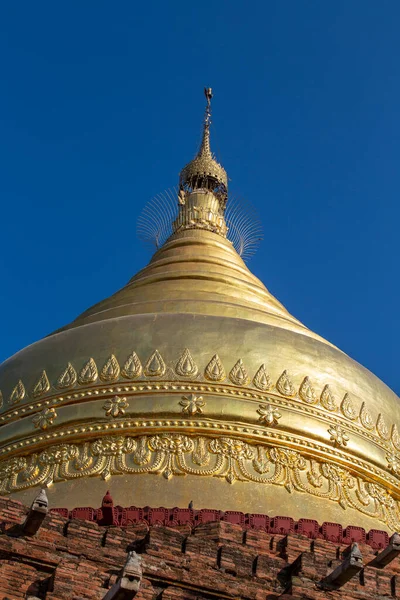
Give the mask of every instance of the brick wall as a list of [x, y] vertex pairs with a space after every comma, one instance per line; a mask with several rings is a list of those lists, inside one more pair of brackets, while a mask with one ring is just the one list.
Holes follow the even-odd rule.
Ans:
[[115, 581], [126, 560], [127, 550], [133, 549], [142, 555], [143, 581], [136, 600], [194, 600], [230, 598], [262, 600], [305, 598], [310, 599], [375, 600], [400, 596], [400, 562], [398, 558], [382, 569], [369, 566], [377, 551], [365, 542], [359, 544], [364, 560], [364, 569], [341, 588], [327, 591], [320, 588], [320, 581], [340, 563], [347, 545], [319, 538], [313, 539], [295, 532], [284, 535], [223, 521], [178, 525], [172, 520], [172, 526], [138, 523], [124, 527], [100, 525], [94, 522], [70, 518], [54, 512], [47, 516], [37, 534], [30, 538], [21, 536], [16, 525], [22, 522], [27, 511], [21, 504], [8, 498], [0, 498], [0, 600], [17, 600], [31, 596], [47, 600], [66, 600], [101, 599]]

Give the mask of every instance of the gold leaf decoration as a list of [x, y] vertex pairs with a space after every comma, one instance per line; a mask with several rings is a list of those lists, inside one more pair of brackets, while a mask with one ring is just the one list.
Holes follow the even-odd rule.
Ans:
[[245, 385], [249, 382], [248, 374], [246, 370], [243, 365], [242, 359], [239, 359], [234, 366], [230, 372], [229, 377], [232, 382], [237, 385]]
[[337, 410], [337, 406], [334, 397], [328, 384], [326, 385], [325, 385], [322, 391], [320, 398], [320, 402], [321, 404], [325, 409], [333, 412]]
[[365, 428], [369, 430], [373, 430], [374, 428], [374, 422], [371, 415], [366, 406], [365, 402], [363, 402], [360, 411], [360, 419], [362, 424]]
[[220, 381], [224, 379], [226, 375], [225, 370], [219, 357], [216, 353], [210, 361], [206, 367], [205, 372], [205, 377], [212, 381]]
[[293, 396], [296, 394], [296, 390], [288, 374], [287, 370], [284, 370], [280, 377], [278, 379], [276, 385], [277, 390], [283, 395], [288, 396]]
[[265, 364], [262, 364], [257, 371], [253, 379], [253, 382], [256, 388], [260, 389], [262, 391], [266, 391], [272, 388], [272, 381], [269, 375], [266, 370]]
[[102, 368], [100, 372], [100, 377], [103, 381], [108, 382], [114, 381], [119, 378], [120, 372], [120, 367], [118, 362], [115, 356], [112, 353]]
[[315, 391], [312, 385], [309, 377], [305, 377], [302, 382], [299, 389], [299, 395], [301, 399], [305, 402], [309, 404], [316, 404], [318, 401]]
[[381, 438], [385, 440], [389, 440], [390, 439], [390, 435], [389, 430], [383, 417], [382, 414], [379, 414], [377, 421], [376, 427], [378, 434]]
[[10, 396], [10, 404], [14, 405], [18, 403], [24, 399], [26, 393], [24, 385], [20, 379], [17, 384], [14, 388]]
[[94, 382], [98, 376], [98, 372], [96, 364], [93, 358], [90, 358], [80, 371], [78, 381], [82, 385]]
[[50, 385], [46, 372], [43, 370], [41, 375], [34, 387], [33, 390], [33, 395], [35, 398], [40, 396], [49, 391], [50, 387]]
[[165, 374], [166, 368], [164, 361], [161, 355], [158, 350], [155, 350], [148, 360], [144, 368], [144, 372], [146, 376], [161, 376]]
[[76, 371], [69, 361], [67, 366], [61, 374], [58, 379], [56, 384], [58, 388], [63, 389], [71, 387], [76, 383], [77, 379], [77, 375]]
[[392, 429], [391, 440], [394, 447], [398, 450], [400, 450], [400, 437], [398, 429], [396, 424], [395, 423], [392, 427]]
[[137, 378], [141, 375], [142, 371], [142, 365], [135, 351], [133, 351], [129, 356], [123, 366], [121, 373], [122, 376], [128, 379], [133, 379]]
[[194, 361], [188, 348], [185, 348], [176, 366], [175, 370], [178, 375], [185, 377], [193, 377], [197, 375], [198, 369]]
[[0, 389], [0, 408], [2, 408], [4, 403], [3, 396], [2, 392], [1, 391]]
[[342, 412], [344, 416], [351, 420], [357, 420], [358, 416], [358, 413], [348, 393], [345, 393], [345, 394], [341, 403], [340, 407]]

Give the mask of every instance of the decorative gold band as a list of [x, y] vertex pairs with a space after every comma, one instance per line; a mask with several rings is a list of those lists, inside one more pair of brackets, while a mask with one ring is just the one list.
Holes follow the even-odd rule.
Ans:
[[120, 435], [107, 436], [85, 443], [53, 445], [37, 454], [12, 458], [0, 464], [0, 493], [8, 493], [39, 485], [49, 486], [54, 483], [78, 478], [99, 476], [106, 480], [113, 475], [126, 474], [158, 474], [169, 480], [175, 475], [192, 475], [222, 478], [231, 484], [238, 480], [264, 484], [271, 484], [285, 487], [288, 492], [297, 491], [338, 503], [342, 508], [352, 508], [369, 517], [375, 518], [393, 530], [398, 530], [400, 523], [400, 506], [383, 487], [374, 482], [352, 474], [346, 469], [331, 463], [312, 459], [296, 451], [264, 444], [252, 444], [235, 437], [211, 437], [170, 433], [163, 433], [158, 435], [143, 435], [136, 437]]

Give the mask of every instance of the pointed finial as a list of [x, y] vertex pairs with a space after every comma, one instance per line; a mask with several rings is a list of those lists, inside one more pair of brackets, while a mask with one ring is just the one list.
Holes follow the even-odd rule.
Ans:
[[204, 119], [202, 139], [199, 150], [195, 158], [185, 166], [180, 175], [180, 190], [189, 191], [204, 189], [212, 192], [217, 196], [221, 206], [222, 212], [225, 208], [227, 197], [227, 174], [223, 167], [217, 162], [210, 149], [211, 102], [213, 96], [211, 88], [204, 88], [204, 92], [206, 99], [206, 106]]

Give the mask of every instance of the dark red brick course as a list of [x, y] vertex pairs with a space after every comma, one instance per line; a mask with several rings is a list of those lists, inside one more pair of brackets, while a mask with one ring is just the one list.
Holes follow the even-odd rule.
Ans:
[[[382, 569], [367, 566], [378, 550], [367, 543], [367, 535], [358, 543], [364, 559], [364, 567], [360, 573], [339, 589], [321, 590], [321, 581], [341, 562], [346, 543], [324, 540], [321, 527], [313, 522], [290, 524], [290, 533], [272, 533], [266, 525], [263, 529], [252, 529], [249, 517], [233, 514], [234, 523], [230, 522], [228, 513], [220, 513], [217, 521], [188, 518], [188, 510], [180, 521], [175, 509], [166, 509], [166, 521], [157, 517], [158, 524], [151, 524], [143, 517], [150, 514], [149, 509], [142, 509], [141, 521], [124, 527], [100, 525], [96, 522], [70, 518], [58, 512], [50, 512], [34, 537], [21, 537], [16, 526], [22, 522], [27, 511], [21, 504], [9, 498], [0, 498], [0, 600], [16, 600], [33, 596], [46, 600], [100, 600], [115, 582], [126, 559], [128, 550], [133, 549], [142, 555], [143, 581], [136, 600], [205, 600], [221, 598], [259, 600], [289, 599], [330, 600], [381, 600], [400, 596], [400, 562], [398, 558]], [[279, 530], [279, 520], [272, 518], [275, 530]], [[349, 527], [345, 533], [348, 539]]]

